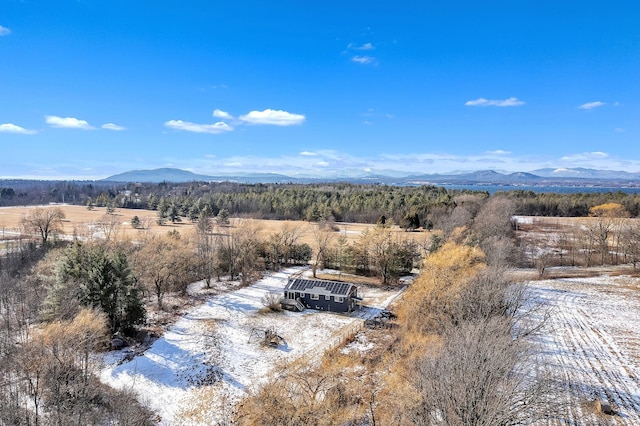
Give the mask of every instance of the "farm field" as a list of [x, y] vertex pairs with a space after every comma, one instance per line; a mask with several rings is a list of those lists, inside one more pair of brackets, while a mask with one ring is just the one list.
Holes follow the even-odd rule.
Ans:
[[[627, 276], [601, 276], [588, 278], [570, 278], [535, 281], [529, 282], [534, 298], [552, 308], [542, 335], [536, 338], [543, 361], [550, 369], [553, 376], [561, 385], [562, 400], [557, 401], [559, 414], [549, 420], [548, 425], [640, 425], [640, 333], [640, 279]], [[597, 400], [609, 402], [615, 413], [611, 417], [596, 412], [595, 404]]]
[[[300, 312], [260, 313], [262, 296], [270, 292], [281, 293], [290, 274], [301, 272], [301, 268], [291, 268], [266, 276], [255, 284], [234, 291], [213, 296], [204, 304], [192, 310], [177, 321], [143, 354], [121, 364], [123, 352], [119, 351], [107, 354], [106, 365], [101, 374], [101, 381], [117, 388], [134, 390], [141, 401], [157, 413], [163, 425], [182, 424], [226, 424], [235, 403], [266, 381], [277, 366], [297, 362], [312, 362], [327, 349], [338, 345], [361, 327], [364, 319], [377, 313], [401, 293], [400, 287], [390, 290], [371, 288], [361, 288], [366, 308], [349, 314], [340, 314], [310, 310]], [[274, 329], [286, 342], [276, 348], [262, 346], [262, 337], [266, 329]]]
[[[173, 224], [169, 222], [161, 226], [156, 223], [157, 213], [151, 210], [131, 209], [123, 209], [117, 208], [112, 216], [117, 218], [118, 228], [115, 232], [117, 237], [135, 240], [143, 238], [148, 233], [159, 235], [175, 230], [187, 234], [193, 232], [195, 226], [184, 217], [182, 222]], [[90, 210], [83, 206], [67, 205], [60, 205], [65, 214], [63, 234], [68, 238], [74, 235], [87, 238], [102, 238], [101, 233], [95, 224], [103, 219], [106, 214], [106, 208], [100, 206]], [[257, 224], [260, 231], [261, 236], [267, 236], [272, 233], [277, 232], [284, 226], [295, 227], [301, 230], [299, 242], [314, 245], [313, 230], [316, 224], [304, 221], [285, 221], [277, 220], [243, 219]], [[19, 207], [0, 207], [0, 238], [13, 238], [19, 233], [21, 219], [35, 206]], [[347, 238], [348, 243], [356, 241], [363, 231], [375, 227], [375, 225], [358, 223], [336, 223], [339, 233]], [[428, 238], [429, 232], [412, 232], [408, 233], [396, 227], [401, 236], [417, 239]], [[131, 219], [137, 215], [142, 222], [148, 222], [148, 229], [133, 229], [130, 224]], [[242, 220], [235, 218], [230, 218], [230, 226], [237, 226]]]

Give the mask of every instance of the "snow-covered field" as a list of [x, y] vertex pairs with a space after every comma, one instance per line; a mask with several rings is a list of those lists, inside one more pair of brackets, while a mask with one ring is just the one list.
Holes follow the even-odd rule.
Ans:
[[[235, 404], [252, 389], [267, 380], [278, 365], [292, 362], [304, 355], [309, 359], [341, 341], [345, 335], [359, 326], [364, 318], [376, 313], [400, 293], [400, 289], [389, 291], [370, 289], [363, 291], [367, 308], [348, 315], [307, 310], [303, 312], [260, 313], [262, 297], [269, 292], [281, 293], [290, 275], [301, 271], [296, 267], [267, 276], [251, 286], [215, 296], [180, 319], [142, 355], [119, 365], [123, 353], [113, 352], [106, 357], [106, 366], [101, 373], [101, 380], [114, 387], [133, 390], [142, 402], [158, 414], [165, 425], [188, 424], [216, 424], [223, 423]], [[285, 343], [277, 348], [266, 347], [261, 344], [264, 331], [271, 328], [284, 338]]]
[[[563, 414], [550, 420], [549, 425], [596, 425], [605, 424], [640, 425], [640, 282], [639, 278], [602, 276], [603, 277], [562, 279], [535, 281], [529, 283], [536, 297], [553, 308], [543, 333], [539, 338], [544, 359], [554, 375], [562, 384], [564, 401], [557, 401]], [[615, 413], [612, 417], [595, 412], [595, 400], [608, 401]]]

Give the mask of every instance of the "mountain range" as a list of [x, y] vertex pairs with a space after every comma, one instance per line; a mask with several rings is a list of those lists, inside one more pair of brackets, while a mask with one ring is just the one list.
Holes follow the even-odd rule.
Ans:
[[443, 174], [410, 174], [391, 170], [363, 172], [344, 173], [331, 178], [311, 176], [290, 176], [274, 173], [247, 173], [208, 175], [198, 174], [185, 170], [173, 168], [161, 168], [150, 170], [133, 170], [111, 176], [101, 180], [108, 182], [174, 182], [178, 183], [194, 181], [231, 181], [245, 183], [303, 183], [332, 182], [373, 183], [403, 185], [432, 184], [493, 185], [517, 185], [544, 186], [564, 185], [575, 186], [640, 186], [640, 172], [634, 173], [583, 168], [546, 168], [534, 170], [530, 172], [514, 172], [506, 173], [489, 170]]

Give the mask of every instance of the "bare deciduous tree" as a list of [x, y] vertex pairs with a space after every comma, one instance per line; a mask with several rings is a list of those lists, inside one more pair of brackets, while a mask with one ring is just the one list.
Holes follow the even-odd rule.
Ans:
[[269, 238], [267, 244], [267, 257], [271, 263], [271, 267], [275, 270], [279, 270], [282, 263], [288, 264], [290, 261], [294, 246], [304, 231], [301, 227], [285, 223], [278, 232], [273, 233]]
[[55, 235], [62, 230], [62, 223], [65, 218], [64, 211], [59, 207], [36, 207], [28, 212], [22, 219], [21, 224], [26, 231], [39, 235], [43, 245], [48, 243], [50, 237]]
[[117, 238], [121, 228], [121, 219], [117, 216], [113, 214], [106, 214], [100, 218], [100, 220], [94, 223], [94, 228], [98, 230], [102, 235], [106, 242], [110, 242], [115, 241]]
[[312, 267], [313, 278], [315, 279], [318, 268], [324, 268], [328, 253], [332, 243], [335, 238], [335, 233], [325, 222], [321, 222], [314, 228], [313, 235], [316, 247], [315, 258]]
[[196, 279], [193, 253], [185, 242], [181, 238], [155, 236], [148, 239], [141, 248], [134, 254], [133, 259], [134, 270], [139, 280], [155, 295], [159, 307], [164, 310], [163, 299], [165, 294], [174, 291], [184, 293], [188, 285]]
[[513, 201], [503, 196], [498, 196], [494, 195], [485, 203], [479, 211], [474, 220], [473, 229], [481, 241], [491, 236], [498, 237], [502, 236], [509, 237], [512, 235], [512, 230], [511, 219], [515, 211], [515, 205]]
[[498, 267], [506, 267], [512, 265], [514, 262], [514, 257], [516, 250], [513, 240], [514, 239], [503, 236], [492, 236], [487, 238], [482, 242], [481, 246], [486, 256], [486, 261], [489, 266]]
[[510, 334], [511, 325], [509, 319], [494, 317], [487, 321], [466, 322], [445, 332], [442, 347], [433, 354], [417, 359], [412, 369], [413, 374], [408, 378], [419, 400], [408, 412], [413, 425], [443, 425], [494, 426], [516, 424], [531, 424], [546, 417], [549, 413], [550, 404], [554, 397], [553, 387], [544, 375], [532, 376], [532, 353], [523, 339], [514, 339]]
[[640, 223], [638, 223], [638, 219], [630, 219], [625, 225], [622, 231], [622, 243], [625, 253], [625, 259], [633, 264], [634, 269], [635, 271], [640, 260]]
[[257, 253], [256, 249], [258, 241], [258, 228], [253, 222], [245, 220], [240, 220], [235, 222], [234, 226], [228, 229], [228, 233], [217, 235], [218, 239], [217, 244], [219, 248], [218, 255], [221, 268], [229, 274], [232, 280], [240, 276], [243, 284], [247, 284], [255, 271], [257, 264]]
[[[595, 236], [598, 247], [601, 257], [601, 265], [605, 264], [607, 255], [610, 253], [610, 241], [612, 237], [619, 249], [620, 242], [619, 233], [621, 226], [621, 219], [629, 216], [629, 214], [623, 206], [617, 203], [608, 203], [595, 206], [590, 209], [590, 215], [597, 218], [595, 222], [591, 224], [590, 229]], [[613, 257], [610, 262], [614, 264]], [[616, 257], [618, 252], [614, 250]]]
[[208, 214], [201, 214], [196, 224], [196, 235], [195, 237], [196, 251], [198, 258], [198, 266], [201, 278], [204, 279], [207, 288], [211, 288], [211, 281], [219, 271], [217, 255], [217, 240], [214, 235], [213, 221]]

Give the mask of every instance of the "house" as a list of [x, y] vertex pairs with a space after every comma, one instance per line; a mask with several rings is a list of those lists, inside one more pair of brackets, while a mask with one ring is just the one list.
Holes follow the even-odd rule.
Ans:
[[334, 281], [311, 279], [298, 277], [290, 279], [284, 289], [284, 298], [282, 302], [283, 309], [300, 310], [307, 308], [337, 312], [348, 312], [353, 311], [362, 300], [357, 294], [357, 288], [354, 284], [342, 282]]

